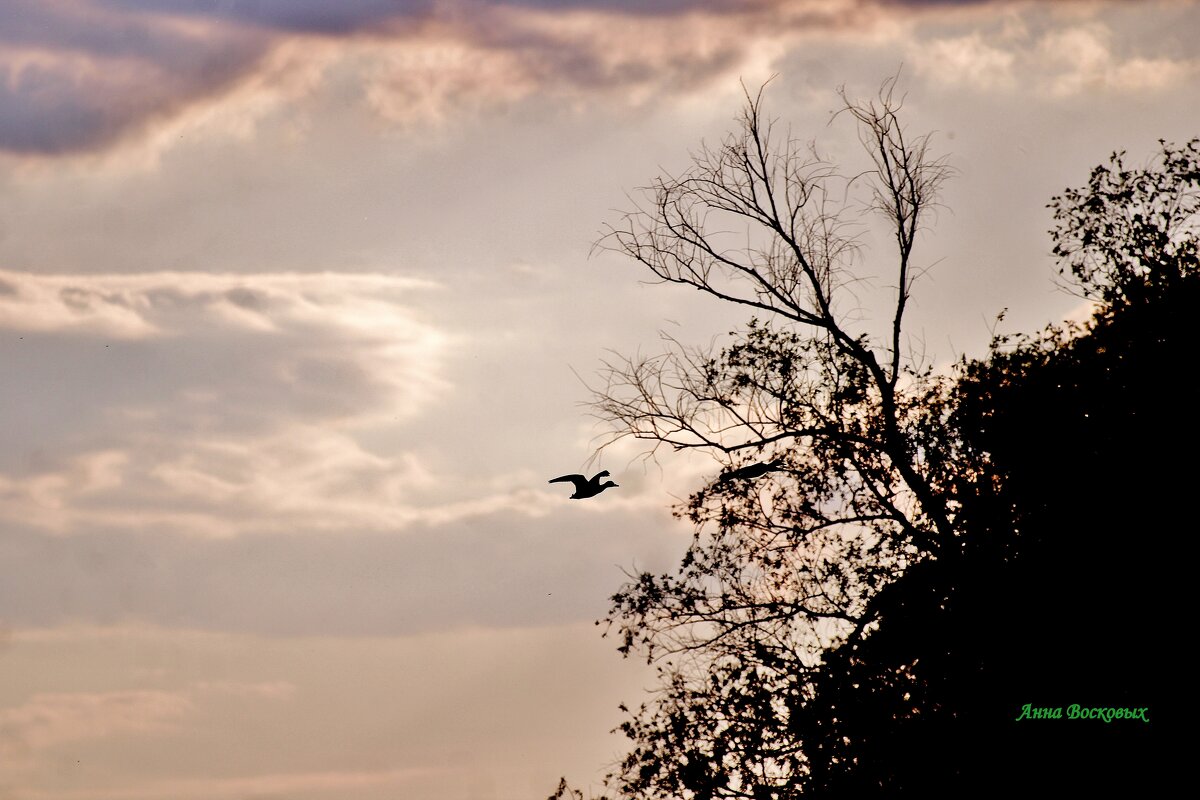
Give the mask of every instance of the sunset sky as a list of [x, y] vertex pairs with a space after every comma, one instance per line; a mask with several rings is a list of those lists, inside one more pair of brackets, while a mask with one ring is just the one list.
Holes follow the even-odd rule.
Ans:
[[[1046, 203], [1118, 149], [1140, 164], [1158, 144], [1200, 136], [1200, 3], [1180, 2], [955, 2], [951, 0], [412, 0], [5, 0], [0, 22], [0, 800], [392, 800], [541, 800], [563, 776], [593, 789], [623, 749], [618, 702], [639, 703], [653, 673], [621, 657], [594, 625], [629, 568], [670, 569], [691, 536], [669, 511], [714, 465], [661, 453], [655, 462], [625, 441], [590, 461], [603, 430], [582, 403], [607, 351], [653, 353], [660, 329], [701, 344], [732, 329], [744, 316], [696, 292], [649, 284], [637, 265], [592, 245], [637, 189], [734, 127], [743, 89], [768, 80], [766, 110], [842, 164], [862, 157], [835, 90], [866, 98], [898, 72], [910, 131], [927, 133], [957, 171], [916, 257], [929, 270], [916, 289], [910, 331], [935, 366], [982, 351], [993, 329], [1016, 332], [1084, 313], [1078, 298], [1055, 286]], [[549, 477], [605, 467], [621, 487], [579, 503]], [[866, 233], [863, 276], [887, 275], [888, 241]]]

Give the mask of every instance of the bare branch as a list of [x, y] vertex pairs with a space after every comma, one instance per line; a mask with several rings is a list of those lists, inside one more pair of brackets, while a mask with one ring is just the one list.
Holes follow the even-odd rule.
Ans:
[[[929, 136], [909, 136], [900, 121], [894, 78], [871, 100], [860, 104], [840, 95], [874, 169], [848, 178], [763, 113], [763, 91], [747, 92], [736, 130], [717, 147], [702, 146], [685, 172], [656, 179], [597, 244], [643, 264], [658, 281], [691, 287], [714, 299], [748, 308], [755, 316], [721, 346], [690, 347], [663, 333], [659, 355], [606, 358], [591, 407], [612, 431], [601, 448], [627, 436], [646, 442], [651, 454], [660, 448], [708, 452], [721, 469], [675, 511], [696, 525], [695, 538], [675, 575], [634, 574], [614, 599], [607, 625], [620, 634], [622, 652], [659, 663], [670, 683], [625, 731], [644, 746], [627, 759], [620, 778], [626, 791], [654, 786], [675, 797], [688, 785], [679, 768], [665, 765], [655, 749], [683, 718], [697, 731], [685, 737], [724, 778], [704, 796], [760, 796], [746, 790], [757, 781], [779, 787], [802, 766], [796, 741], [785, 735], [742, 759], [735, 743], [742, 717], [787, 715], [778, 698], [807, 691], [804, 672], [835, 646], [870, 629], [877, 593], [913, 564], [938, 555], [955, 542], [953, 507], [940, 488], [930, 431], [938, 426], [939, 384], [907, 357], [902, 325], [913, 282], [921, 271], [913, 259], [916, 241], [950, 168], [930, 153]], [[886, 219], [896, 245], [896, 302], [885, 312], [891, 328], [879, 342], [856, 330], [861, 188], [866, 206]], [[763, 752], [778, 754], [766, 768]], [[775, 689], [759, 693], [758, 681]]]

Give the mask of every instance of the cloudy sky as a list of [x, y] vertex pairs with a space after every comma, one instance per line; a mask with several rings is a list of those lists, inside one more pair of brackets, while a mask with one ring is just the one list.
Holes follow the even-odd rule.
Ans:
[[[7, 0], [0, 9], [0, 798], [7, 800], [144, 800], [249, 798], [475, 800], [546, 797], [562, 774], [594, 786], [620, 751], [618, 702], [639, 703], [652, 675], [620, 657], [593, 625], [629, 567], [669, 568], [690, 536], [668, 509], [712, 464], [638, 460], [636, 447], [617, 446], [590, 463], [599, 429], [581, 404], [606, 350], [652, 352], [660, 328], [702, 344], [741, 318], [698, 294], [645, 285], [637, 266], [591, 248], [604, 223], [656, 174], [686, 166], [688, 151], [731, 130], [742, 87], [768, 79], [767, 109], [837, 159], [855, 159], [856, 134], [834, 111], [837, 86], [864, 97], [899, 70], [911, 130], [926, 131], [957, 171], [919, 255], [929, 272], [917, 289], [911, 329], [935, 364], [979, 351], [1003, 308], [1002, 330], [1028, 330], [1079, 312], [1078, 299], [1055, 288], [1045, 203], [1118, 148], [1141, 162], [1162, 138], [1181, 142], [1200, 132], [1200, 7], [1190, 2], [955, 2], [951, 0], [346, 0]], [[595, 466], [610, 469], [621, 488], [579, 504], [545, 479]], [[864, 274], [885, 274], [887, 241], [867, 235]]]

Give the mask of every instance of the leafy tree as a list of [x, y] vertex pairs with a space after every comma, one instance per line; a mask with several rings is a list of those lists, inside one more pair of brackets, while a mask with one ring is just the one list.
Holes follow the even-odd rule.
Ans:
[[[694, 540], [673, 574], [638, 573], [615, 595], [608, 623], [625, 655], [641, 654], [658, 667], [659, 689], [621, 726], [633, 748], [610, 778], [610, 789], [627, 798], [761, 798], [879, 796], [986, 785], [1028, 792], [1030, 783], [1145, 790], [1153, 784], [1162, 723], [1065, 728], [1017, 722], [1023, 704], [1141, 707], [1168, 714], [1168, 608], [1183, 571], [1162, 564], [1189, 495], [1191, 473], [1167, 466], [1200, 443], [1200, 426], [1189, 414], [1163, 413], [1163, 402], [1190, 410], [1200, 398], [1185, 365], [1200, 343], [1191, 320], [1200, 297], [1197, 238], [1200, 143], [1169, 146], [1145, 169], [1126, 169], [1119, 154], [1093, 173], [1088, 186], [1054, 198], [1056, 256], [1098, 310], [1090, 324], [995, 340], [987, 359], [962, 363], [954, 376], [936, 376], [904, 350], [903, 319], [914, 276], [916, 239], [949, 169], [929, 153], [927, 138], [906, 135], [890, 82], [872, 102], [844, 102], [874, 169], [849, 179], [762, 117], [760, 96], [747, 98], [739, 132], [697, 155], [689, 172], [659, 179], [605, 240], [667, 282], [690, 286], [757, 315], [720, 350], [691, 349], [671, 340], [662, 356], [610, 362], [595, 404], [620, 435], [712, 454], [722, 469], [676, 511], [696, 525]], [[862, 323], [855, 288], [864, 270], [853, 228], [861, 190], [893, 233], [895, 293], [882, 336]], [[583, 798], [563, 782], [555, 798]]]
[[1056, 221], [1054, 253], [1087, 296], [1112, 308], [1154, 300], [1196, 273], [1200, 247], [1200, 140], [1194, 139], [1180, 147], [1160, 141], [1161, 151], [1149, 166], [1137, 170], [1126, 167], [1123, 152], [1112, 154], [1110, 164], [1095, 167], [1085, 188], [1069, 189], [1051, 203]]
[[[1185, 366], [1200, 343], [1193, 320], [1200, 303], [1200, 140], [1178, 147], [1167, 143], [1145, 168], [1127, 168], [1120, 153], [1093, 171], [1088, 184], [1053, 198], [1055, 255], [1072, 283], [1097, 306], [1087, 325], [1052, 326], [1036, 336], [998, 337], [986, 358], [961, 364], [946, 402], [946, 431], [977, 475], [963, 469], [954, 490], [961, 546], [951, 558], [930, 559], [910, 569], [875, 597], [879, 626], [863, 642], [827, 652], [812, 698], [792, 721], [813, 767], [803, 783], [807, 794], [842, 797], [987, 787], [1025, 794], [1032, 788], [1146, 794], [1169, 768], [1165, 746], [1185, 684], [1178, 674], [1172, 599], [1186, 579], [1175, 541], [1188, 517], [1194, 471], [1180, 465], [1180, 456], [1200, 446], [1200, 424], [1185, 411], [1200, 404], [1200, 392]], [[1149, 708], [1152, 725], [1039, 724], [1016, 720], [1023, 705]]]
[[[631, 436], [677, 450], [700, 449], [715, 457], [723, 469], [676, 512], [695, 523], [696, 535], [675, 575], [640, 574], [616, 595], [609, 621], [626, 655], [637, 651], [657, 665], [661, 685], [655, 699], [634, 712], [622, 728], [635, 746], [613, 779], [620, 794], [633, 797], [787, 797], [815, 767], [795, 727], [818, 685], [824, 652], [866, 638], [877, 618], [873, 605], [881, 590], [912, 566], [957, 548], [956, 507], [949, 480], [962, 459], [942, 432], [945, 384], [906, 352], [905, 313], [918, 268], [915, 246], [950, 169], [930, 152], [928, 137], [908, 135], [899, 117], [900, 104], [890, 80], [871, 102], [844, 101], [843, 114], [855, 123], [871, 169], [848, 177], [763, 115], [761, 96], [747, 96], [738, 131], [716, 148], [704, 147], [685, 174], [660, 178], [644, 193], [644, 202], [609, 231], [604, 244], [637, 260], [662, 281], [691, 287], [719, 300], [744, 306], [756, 316], [719, 351], [686, 347], [672, 340], [660, 357], [610, 361], [595, 405], [615, 426], [615, 438]], [[873, 320], [863, 320], [862, 283], [868, 279], [857, 233], [864, 210], [886, 223], [893, 246], [892, 298]]]

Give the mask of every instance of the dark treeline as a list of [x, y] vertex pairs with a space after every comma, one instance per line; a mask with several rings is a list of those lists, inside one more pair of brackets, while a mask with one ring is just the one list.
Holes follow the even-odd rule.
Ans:
[[[750, 98], [740, 134], [698, 158], [695, 171], [651, 186], [650, 202], [614, 230], [609, 242], [669, 281], [749, 306], [757, 318], [718, 352], [677, 348], [659, 359], [611, 363], [596, 405], [618, 432], [677, 449], [704, 448], [722, 468], [676, 512], [696, 524], [696, 537], [675, 574], [639, 573], [615, 595], [608, 623], [623, 653], [642, 655], [658, 669], [658, 690], [621, 726], [631, 749], [607, 780], [614, 797], [668, 799], [924, 796], [937, 791], [1041, 796], [1052, 789], [1154, 797], [1172, 769], [1168, 748], [1183, 700], [1180, 614], [1198, 453], [1200, 393], [1193, 364], [1200, 349], [1200, 140], [1163, 148], [1150, 163], [1129, 169], [1120, 153], [1093, 171], [1087, 185], [1052, 198], [1055, 250], [1064, 284], [1095, 303], [1090, 321], [995, 339], [985, 358], [962, 361], [952, 375], [935, 375], [900, 350], [915, 234], [949, 169], [928, 154], [928, 139], [906, 139], [887, 84], [877, 103], [845, 104], [875, 165], [871, 204], [896, 230], [898, 262], [892, 335], [878, 342], [854, 333], [837, 311], [839, 291], [853, 281], [852, 243], [839, 237], [840, 212], [827, 202], [837, 172], [775, 140]], [[766, 240], [735, 250], [717, 240], [721, 213], [765, 231]], [[583, 796], [562, 784], [555, 797]]]

